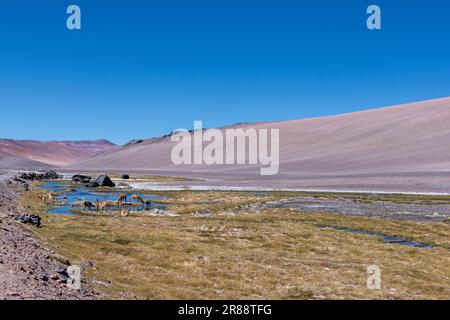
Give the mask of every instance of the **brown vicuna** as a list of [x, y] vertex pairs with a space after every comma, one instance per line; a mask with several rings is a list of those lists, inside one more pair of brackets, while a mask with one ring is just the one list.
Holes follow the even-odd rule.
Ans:
[[52, 203], [54, 199], [54, 195], [50, 193], [46, 194], [43, 194], [38, 197], [45, 203]]
[[48, 203], [46, 202], [51, 203], [52, 203], [55, 198], [54, 198], [55, 196], [51, 193], [47, 193], [49, 194], [44, 194], [39, 197], [41, 198], [43, 202]]
[[111, 207], [115, 205], [116, 204], [112, 201], [98, 202], [100, 201], [96, 200], [96, 204], [95, 206], [98, 212], [99, 211], [106, 211], [110, 209]]
[[94, 208], [96, 208], [96, 206], [89, 201], [84, 201], [83, 204], [83, 209], [87, 209], [90, 210]]
[[127, 202], [127, 194], [120, 194], [118, 197], [117, 204], [119, 205], [121, 203]]
[[134, 194], [132, 196], [132, 203], [135, 200], [137, 200], [138, 204], [139, 203], [145, 204], [144, 201], [140, 195]]

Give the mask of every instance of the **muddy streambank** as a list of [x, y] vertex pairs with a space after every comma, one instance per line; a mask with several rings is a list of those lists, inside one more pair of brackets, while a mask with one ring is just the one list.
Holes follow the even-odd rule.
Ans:
[[70, 263], [67, 259], [48, 249], [38, 240], [28, 228], [34, 227], [26, 227], [10, 217], [15, 215], [28, 214], [26, 208], [22, 208], [17, 204], [18, 196], [27, 190], [29, 186], [27, 182], [19, 179], [15, 179], [11, 174], [0, 173], [0, 300], [40, 300], [77, 300], [81, 299], [85, 300], [98, 299], [100, 295], [87, 288], [90, 286], [83, 282], [83, 290], [75, 290], [67, 288], [67, 268]]

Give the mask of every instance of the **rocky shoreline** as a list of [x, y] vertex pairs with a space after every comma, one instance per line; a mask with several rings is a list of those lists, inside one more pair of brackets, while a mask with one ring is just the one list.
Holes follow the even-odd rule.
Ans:
[[20, 212], [20, 208], [16, 205], [17, 195], [28, 189], [28, 182], [18, 179], [8, 173], [0, 172], [0, 300], [86, 300], [99, 299], [99, 294], [84, 286], [82, 290], [70, 289], [67, 285], [68, 274], [67, 269], [71, 262], [48, 249], [21, 224], [28, 224], [32, 227], [38, 227], [40, 223], [40, 218], [27, 212]]

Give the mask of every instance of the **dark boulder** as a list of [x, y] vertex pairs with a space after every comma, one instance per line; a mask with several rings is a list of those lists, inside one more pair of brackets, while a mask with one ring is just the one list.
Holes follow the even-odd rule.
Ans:
[[57, 267], [55, 270], [56, 274], [57, 274], [66, 278], [70, 277], [69, 276], [67, 272], [67, 268], [63, 267]]
[[90, 183], [92, 178], [91, 177], [77, 174], [72, 177], [72, 181], [77, 183], [81, 183], [86, 184]]
[[63, 177], [61, 176], [54, 171], [47, 171], [49, 172], [41, 173], [32, 172], [26, 173], [21, 173], [17, 178], [30, 181], [35, 181], [48, 180], [59, 179]]
[[138, 144], [140, 144], [144, 142], [144, 140], [140, 139], [136, 140], [133, 140], [129, 141], [126, 145], [125, 143], [125, 147], [132, 146]]
[[59, 179], [64, 178], [62, 177], [64, 176], [60, 175], [54, 171], [49, 171], [44, 174], [44, 179], [52, 180], [53, 179]]
[[17, 183], [19, 185], [26, 191], [30, 190], [29, 189], [29, 183], [24, 180], [16, 176], [11, 180], [8, 181], [8, 184], [12, 184], [13, 182], [13, 181]]
[[69, 280], [69, 275], [67, 271], [67, 268], [61, 267], [59, 267], [55, 269], [55, 272], [51, 278], [53, 279], [51, 280], [58, 280], [59, 283], [67, 283], [68, 278]]
[[95, 181], [96, 182], [100, 185], [98, 186], [107, 187], [115, 187], [115, 185], [110, 178], [106, 175], [101, 175], [103, 176], [99, 176]]
[[19, 175], [19, 176], [15, 178], [15, 181], [20, 181], [19, 179], [27, 180], [29, 181], [33, 181], [38, 180], [38, 174], [34, 172], [29, 172], [31, 173], [23, 173]]
[[131, 178], [130, 177], [128, 174], [122, 174], [121, 177], [121, 179], [127, 180]]
[[30, 224], [36, 227], [40, 227], [41, 225], [41, 220], [40, 216], [36, 215], [26, 214], [12, 214], [8, 216], [8, 217], [20, 222], [24, 224]]
[[96, 188], [100, 186], [96, 181], [92, 181], [86, 185], [88, 188]]

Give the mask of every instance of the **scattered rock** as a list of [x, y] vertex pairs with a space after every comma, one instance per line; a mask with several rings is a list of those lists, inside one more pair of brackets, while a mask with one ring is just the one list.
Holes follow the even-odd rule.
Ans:
[[29, 189], [29, 184], [24, 180], [16, 176], [16, 177], [13, 178], [11, 182], [11, 180], [9, 181], [11, 185], [13, 182], [13, 181], [17, 183], [26, 191], [30, 190]]
[[[8, 185], [9, 176], [3, 179], [0, 175], [0, 202], [1, 210], [0, 217], [3, 221], [0, 225], [0, 300], [14, 300], [18, 299], [31, 300], [72, 300], [84, 300], [99, 299], [98, 293], [92, 291], [90, 282], [84, 282], [82, 290], [74, 291], [67, 287], [67, 271], [61, 262], [69, 264], [68, 260], [52, 252], [39, 241], [32, 232], [12, 221], [12, 219], [29, 224], [40, 225], [40, 217], [27, 214], [17, 213], [24, 208], [17, 208], [14, 202], [22, 191], [21, 184], [26, 180], [16, 177], [23, 182], [17, 182], [12, 179]], [[62, 272], [57, 274], [56, 270]]]
[[86, 185], [88, 188], [96, 188], [100, 186], [96, 181], [92, 181]]
[[[64, 265], [70, 266], [70, 261], [66, 258], [57, 254], [54, 254], [50, 256], [51, 260], [58, 262]], [[61, 273], [57, 271], [65, 272], [67, 273], [66, 270], [67, 269], [62, 268], [58, 268], [60, 269], [54, 270], [58, 273]]]
[[60, 268], [55, 269], [55, 271], [59, 278], [61, 276], [67, 278], [69, 277], [69, 276], [67, 272], [67, 269], [63, 267], [58, 267]]
[[77, 174], [72, 177], [72, 182], [78, 183], [82, 183], [86, 184], [90, 183], [92, 178], [91, 177]]
[[85, 269], [92, 268], [94, 266], [93, 262], [89, 261], [86, 261], [82, 264], [82, 268]]
[[130, 177], [128, 174], [122, 174], [121, 177], [121, 179], [127, 180], [131, 178]]
[[6, 292], [6, 296], [17, 297], [21, 296], [20, 295], [19, 293], [15, 292]]
[[120, 294], [125, 297], [129, 299], [137, 299], [137, 296], [132, 293], [128, 291], [121, 291]]
[[110, 178], [106, 175], [101, 175], [103, 176], [99, 176], [95, 181], [96, 182], [100, 185], [98, 186], [107, 187], [115, 187], [115, 185]]
[[69, 274], [68, 276], [67, 269], [65, 268], [58, 268], [54, 271], [57, 272], [52, 276], [52, 280], [58, 281], [60, 283], [67, 283], [68, 278], [69, 280]]
[[34, 172], [24, 173], [20, 174], [17, 178], [24, 179], [22, 180], [35, 181], [48, 180], [59, 179], [63, 177], [61, 176], [54, 171], [47, 171], [49, 172], [42, 173], [38, 173]]
[[128, 142], [125, 146], [126, 147], [142, 143], [143, 142], [145, 141], [140, 139], [139, 139], [137, 140], [132, 140]]
[[7, 216], [9, 217], [7, 218], [11, 218], [24, 224], [30, 224], [36, 227], [40, 227], [41, 225], [41, 220], [40, 216], [36, 215], [26, 214], [11, 214]]

